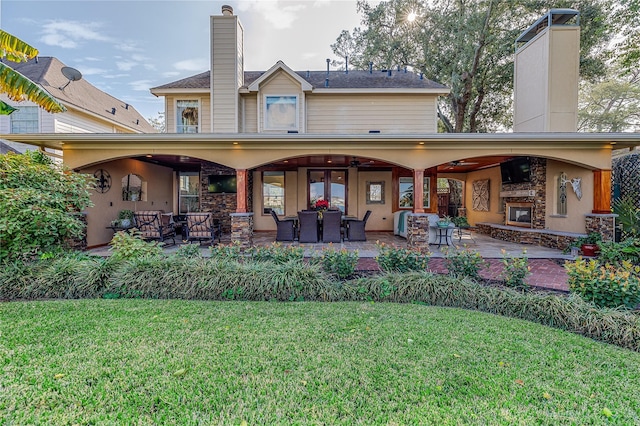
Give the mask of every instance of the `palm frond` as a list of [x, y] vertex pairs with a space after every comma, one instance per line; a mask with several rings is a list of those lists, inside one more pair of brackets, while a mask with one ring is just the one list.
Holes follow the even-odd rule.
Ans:
[[14, 62], [24, 62], [37, 56], [38, 50], [34, 48], [20, 39], [0, 29], [0, 57], [5, 57]]
[[14, 70], [10, 67], [0, 62], [0, 93], [6, 93], [9, 98], [19, 102], [27, 99], [37, 104], [50, 113], [62, 112], [66, 111], [65, 107], [60, 103], [44, 89], [20, 73]]
[[17, 109], [13, 107], [0, 100], [0, 115], [9, 115], [15, 111]]

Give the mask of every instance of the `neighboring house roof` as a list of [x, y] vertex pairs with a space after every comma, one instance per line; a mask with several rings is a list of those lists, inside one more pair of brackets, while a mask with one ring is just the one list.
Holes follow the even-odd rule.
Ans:
[[[131, 130], [132, 132], [149, 133], [158, 133], [134, 107], [98, 89], [83, 78], [77, 81], [73, 81], [68, 84], [69, 80], [62, 74], [61, 69], [66, 66], [55, 57], [39, 57], [25, 62], [17, 63], [6, 60], [1, 61], [41, 86], [66, 107], [87, 113]], [[114, 107], [116, 112], [112, 113]]]
[[[425, 78], [420, 78], [420, 75], [410, 72], [392, 70], [390, 76], [388, 71], [371, 71], [349, 70], [349, 72], [339, 71], [294, 71], [300, 78], [309, 83], [314, 89], [361, 89], [365, 90], [384, 89], [425, 89], [447, 94], [449, 90], [446, 86]], [[202, 73], [150, 89], [159, 93], [168, 89], [210, 89], [210, 70]], [[244, 89], [248, 89], [251, 84], [259, 80], [263, 80], [265, 75], [283, 68], [278, 65], [280, 61], [268, 71], [244, 71]], [[329, 81], [327, 88], [325, 85], [327, 77]]]
[[19, 154], [21, 152], [19, 151], [8, 144], [3, 140], [0, 139], [0, 154], [6, 154], [9, 152], [11, 152]]

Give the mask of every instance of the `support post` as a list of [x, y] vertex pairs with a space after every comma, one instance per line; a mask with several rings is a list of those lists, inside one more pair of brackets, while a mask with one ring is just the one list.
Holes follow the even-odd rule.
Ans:
[[413, 196], [413, 213], [424, 213], [424, 197], [423, 193], [424, 189], [424, 170], [414, 170], [413, 183], [413, 189], [414, 187]]
[[248, 173], [247, 169], [236, 169], [237, 185], [237, 204], [236, 213], [247, 213], [247, 205], [248, 195], [247, 191]]
[[594, 192], [594, 202], [592, 214], [611, 214], [611, 170], [593, 170]]

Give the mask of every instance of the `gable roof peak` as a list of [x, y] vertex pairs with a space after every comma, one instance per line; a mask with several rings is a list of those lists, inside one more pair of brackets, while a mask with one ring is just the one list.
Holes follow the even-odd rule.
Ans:
[[251, 83], [248, 87], [248, 91], [258, 91], [261, 84], [272, 76], [276, 73], [280, 71], [284, 72], [300, 84], [303, 91], [311, 91], [313, 88], [311, 84], [301, 76], [285, 64], [282, 60], [278, 60], [272, 67]]

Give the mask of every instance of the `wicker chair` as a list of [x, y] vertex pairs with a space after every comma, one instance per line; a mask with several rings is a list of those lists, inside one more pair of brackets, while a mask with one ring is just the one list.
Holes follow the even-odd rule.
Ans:
[[296, 231], [294, 219], [285, 219], [283, 220], [279, 219], [277, 214], [271, 209], [271, 214], [277, 226], [277, 230], [276, 241], [293, 241], [295, 238]]
[[318, 243], [318, 211], [302, 211], [298, 212], [299, 222], [299, 243]]
[[372, 212], [369, 210], [367, 210], [364, 216], [363, 220], [351, 220], [348, 222], [347, 231], [348, 241], [366, 241], [365, 227], [368, 219]]
[[145, 240], [159, 240], [161, 243], [170, 238], [175, 246], [175, 229], [171, 214], [164, 214], [160, 211], [136, 211], [134, 214], [134, 218], [137, 228]]
[[217, 238], [220, 243], [220, 235], [221, 233], [220, 224], [215, 221], [212, 213], [202, 212], [197, 212], [195, 213], [186, 213], [186, 223], [185, 240], [190, 242], [193, 241], [197, 241], [201, 243], [203, 241], [209, 241], [212, 246]]
[[338, 210], [329, 210], [323, 213], [322, 228], [322, 241], [325, 243], [333, 242], [334, 243], [340, 243], [342, 239], [341, 236], [341, 232], [342, 212]]

